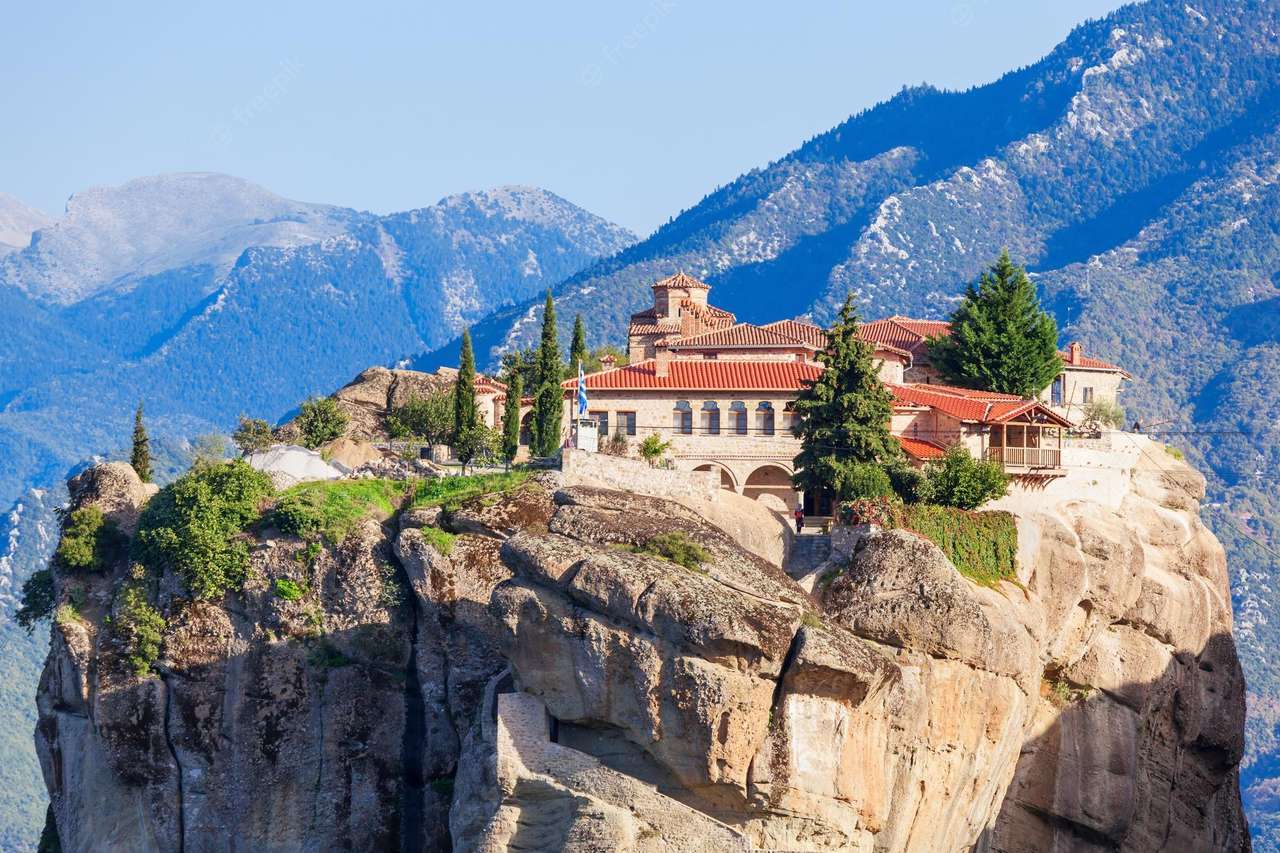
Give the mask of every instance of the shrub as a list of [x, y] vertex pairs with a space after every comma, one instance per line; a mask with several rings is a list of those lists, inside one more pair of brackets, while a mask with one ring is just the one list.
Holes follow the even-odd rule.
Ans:
[[306, 539], [322, 537], [333, 544], [340, 544], [362, 519], [369, 517], [384, 519], [394, 514], [406, 491], [406, 484], [401, 481], [377, 479], [306, 482], [286, 490], [277, 502], [272, 514], [272, 521], [282, 532]]
[[177, 572], [196, 598], [213, 598], [242, 585], [248, 566], [248, 548], [238, 535], [260, 516], [260, 506], [273, 492], [269, 478], [241, 460], [193, 470], [164, 488], [149, 501], [142, 513], [133, 547], [134, 558], [156, 573], [169, 569]]
[[311, 397], [302, 403], [295, 423], [300, 431], [303, 445], [312, 449], [342, 436], [348, 423], [348, 416], [338, 406], [334, 399], [327, 397]]
[[843, 499], [851, 500], [861, 498], [890, 497], [894, 492], [889, 476], [881, 466], [871, 463], [854, 463], [838, 469], [836, 492]]
[[601, 449], [604, 454], [619, 457], [624, 457], [628, 455], [629, 445], [625, 435], [620, 432], [615, 432], [607, 439]]
[[918, 504], [904, 507], [903, 526], [927, 538], [939, 547], [962, 574], [980, 584], [994, 586], [998, 581], [1016, 579], [1017, 532], [1016, 523], [1011, 513], [1000, 511], [975, 512], [944, 506]]
[[633, 552], [657, 556], [694, 571], [703, 571], [702, 564], [709, 559], [709, 554], [701, 545], [689, 539], [686, 534], [677, 531], [656, 535], [641, 545], [632, 548]]
[[282, 599], [289, 601], [299, 601], [306, 593], [306, 588], [298, 582], [285, 578], [275, 580], [274, 588], [275, 594]]
[[499, 461], [501, 435], [495, 430], [482, 424], [477, 424], [464, 428], [453, 440], [453, 450], [464, 468], [470, 464], [492, 464]]
[[113, 630], [125, 649], [126, 659], [137, 676], [144, 677], [151, 673], [154, 662], [159, 658], [163, 641], [163, 633], [167, 625], [166, 621], [149, 602], [142, 582], [136, 579], [122, 587], [112, 624]]
[[216, 433], [209, 433], [197, 437], [192, 444], [192, 467], [209, 467], [218, 465], [226, 461], [228, 454], [228, 444], [227, 439], [224, 435]]
[[454, 394], [452, 389], [441, 389], [424, 397], [410, 396], [403, 405], [392, 410], [387, 417], [387, 432], [394, 438], [418, 438], [430, 444], [447, 443], [450, 439], [453, 428], [454, 406]]
[[886, 528], [894, 528], [902, 525], [902, 506], [891, 499], [881, 496], [880, 497], [862, 498], [842, 503], [837, 507], [837, 519], [842, 523], [848, 525], [874, 524]]
[[103, 570], [121, 554], [126, 539], [115, 523], [105, 519], [100, 507], [90, 505], [72, 511], [68, 516], [55, 556], [59, 564], [68, 569], [91, 570]]
[[31, 634], [37, 622], [49, 620], [52, 616], [56, 599], [52, 574], [48, 568], [35, 571], [23, 584], [20, 605], [15, 614], [15, 622]]
[[1126, 415], [1124, 409], [1115, 402], [1107, 400], [1095, 400], [1085, 405], [1083, 411], [1083, 422], [1087, 425], [1100, 427], [1105, 426], [1115, 429], [1122, 429], [1125, 424]]
[[246, 455], [266, 449], [273, 443], [273, 438], [271, 428], [267, 421], [260, 419], [252, 419], [241, 415], [237, 428], [232, 436], [232, 440], [242, 454]]
[[325, 640], [321, 640], [315, 646], [308, 657], [308, 661], [312, 667], [319, 669], [333, 669], [346, 666], [352, 663], [351, 659], [331, 643]]
[[886, 471], [894, 492], [900, 499], [907, 503], [915, 503], [921, 501], [926, 477], [922, 471], [907, 463], [900, 462], [887, 466]]
[[1166, 453], [1175, 459], [1181, 461], [1184, 459], [1184, 453], [1178, 448], [1167, 444], [1164, 448]]
[[451, 477], [442, 477], [423, 480], [416, 485], [410, 505], [413, 508], [438, 506], [455, 507], [468, 500], [484, 495], [509, 491], [525, 483], [530, 475], [528, 471], [516, 470], [510, 472]]
[[931, 463], [927, 471], [921, 496], [926, 502], [965, 509], [974, 509], [990, 500], [1004, 496], [1008, 489], [1008, 478], [998, 463], [988, 460], [975, 460], [962, 445], [956, 444], [949, 449], [941, 462]]
[[659, 434], [654, 433], [646, 436], [639, 446], [639, 453], [651, 466], [655, 466], [658, 462], [671, 447], [671, 442], [664, 442]]

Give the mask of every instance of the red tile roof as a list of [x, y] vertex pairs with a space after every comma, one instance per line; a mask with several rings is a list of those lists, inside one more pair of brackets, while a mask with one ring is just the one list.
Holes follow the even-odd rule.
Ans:
[[927, 349], [926, 338], [949, 334], [950, 324], [944, 321], [919, 320], [898, 316], [894, 316], [862, 324], [859, 328], [859, 336], [868, 341], [900, 347], [917, 356]]
[[780, 320], [765, 324], [761, 328], [777, 332], [790, 337], [804, 341], [819, 349], [825, 349], [827, 342], [827, 335], [825, 330], [814, 324], [793, 320]]
[[1031, 411], [1059, 426], [1071, 426], [1070, 422], [1054, 413], [1038, 401], [1022, 399], [1014, 395], [929, 384], [886, 384], [897, 403], [903, 406], [924, 406], [936, 409], [965, 422], [982, 423], [1005, 423]]
[[1065, 366], [1070, 367], [1121, 372], [1128, 378], [1128, 373], [1118, 366], [1089, 356], [1079, 355], [1072, 360], [1070, 350], [1063, 350], [1058, 352]]
[[739, 323], [727, 328], [689, 337], [673, 340], [669, 345], [672, 349], [691, 348], [763, 348], [814, 349], [814, 346], [798, 338], [773, 330], [747, 323]]
[[709, 285], [688, 275], [682, 271], [680, 271], [673, 275], [655, 282], [651, 287], [655, 289], [659, 288], [668, 287], [690, 289], [705, 289], [710, 290]]
[[[816, 381], [822, 372], [822, 366], [793, 361], [676, 360], [669, 361], [667, 376], [657, 376], [654, 359], [588, 375], [585, 379], [588, 390], [645, 390], [656, 389], [700, 391], [800, 391], [805, 380]], [[577, 391], [577, 378], [562, 383], [566, 390]]]
[[903, 447], [904, 451], [914, 458], [925, 460], [942, 458], [946, 452], [944, 448], [930, 441], [900, 435], [895, 436]]

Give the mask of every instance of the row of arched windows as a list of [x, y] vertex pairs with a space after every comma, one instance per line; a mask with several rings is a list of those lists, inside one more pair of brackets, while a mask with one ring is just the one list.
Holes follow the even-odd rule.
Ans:
[[[775, 413], [773, 404], [763, 400], [755, 406], [755, 424], [751, 424], [751, 415], [744, 401], [733, 401], [729, 404], [727, 430], [730, 434], [745, 435], [752, 433], [769, 436], [775, 435]], [[708, 400], [703, 402], [699, 411], [700, 420], [698, 432], [717, 436], [722, 433], [721, 410], [717, 401]], [[690, 401], [680, 400], [675, 404], [673, 428], [676, 433], [690, 435], [694, 433], [694, 411]]]

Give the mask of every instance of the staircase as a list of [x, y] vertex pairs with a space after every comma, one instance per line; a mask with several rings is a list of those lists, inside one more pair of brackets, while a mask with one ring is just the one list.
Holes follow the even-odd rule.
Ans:
[[831, 553], [831, 543], [830, 536], [817, 531], [811, 532], [807, 531], [795, 537], [784, 567], [788, 575], [794, 578], [798, 578], [810, 572], [828, 559]]

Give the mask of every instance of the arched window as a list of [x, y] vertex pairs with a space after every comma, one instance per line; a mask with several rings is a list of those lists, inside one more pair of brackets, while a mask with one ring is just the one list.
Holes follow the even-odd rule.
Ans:
[[731, 421], [735, 434], [740, 435], [748, 435], [748, 417], [746, 407], [744, 401], [734, 401], [730, 403]]
[[673, 430], [680, 434], [690, 435], [693, 431], [693, 415], [690, 403], [686, 400], [682, 400], [675, 403]]
[[771, 436], [775, 434], [775, 414], [772, 403], [767, 401], [763, 401], [758, 404], [757, 408], [760, 424], [760, 430], [762, 435]]
[[703, 403], [702, 410], [704, 413], [704, 423], [706, 433], [710, 435], [718, 435], [720, 432], [720, 410], [716, 401], [707, 400]]

